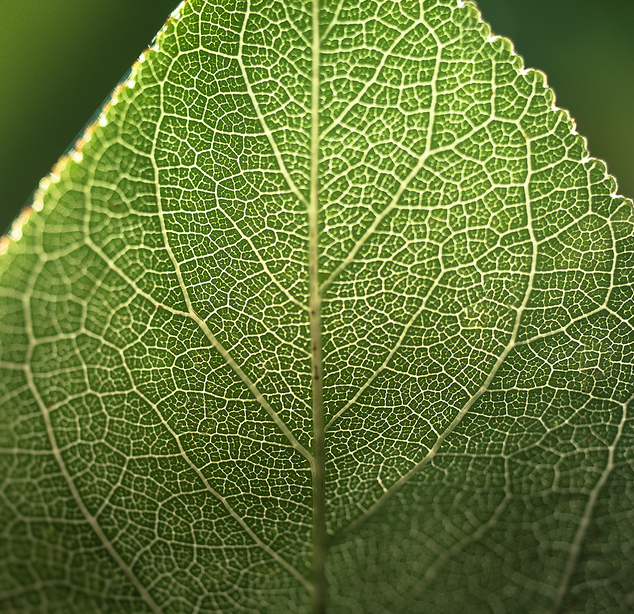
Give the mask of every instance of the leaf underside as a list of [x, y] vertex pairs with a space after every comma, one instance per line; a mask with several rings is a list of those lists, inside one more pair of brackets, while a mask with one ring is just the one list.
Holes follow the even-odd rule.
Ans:
[[[0, 249], [0, 611], [28, 613], [177, 613], [300, 612], [319, 607], [319, 522], [327, 538], [327, 607], [329, 613], [628, 612], [634, 605], [634, 437], [631, 402], [634, 391], [634, 252], [632, 204], [619, 196], [602, 163], [589, 157], [583, 141], [538, 72], [525, 70], [508, 41], [492, 36], [473, 6], [457, 0], [336, 0], [308, 2], [191, 0], [180, 6], [71, 155], [59, 162]], [[325, 432], [325, 464], [314, 444]], [[325, 469], [325, 496], [318, 488], [319, 468]]]

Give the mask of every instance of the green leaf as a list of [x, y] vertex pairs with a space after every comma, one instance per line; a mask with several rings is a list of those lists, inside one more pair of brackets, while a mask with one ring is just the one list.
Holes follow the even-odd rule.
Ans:
[[603, 164], [589, 156], [568, 115], [557, 107], [541, 73], [525, 70], [508, 41], [492, 36], [473, 6], [459, 0], [279, 2], [189, 0], [179, 8], [72, 153], [58, 164], [0, 247], [0, 479], [0, 610], [8, 612], [316, 612], [626, 612], [634, 605], [633, 395], [634, 257], [632, 203], [620, 197]]

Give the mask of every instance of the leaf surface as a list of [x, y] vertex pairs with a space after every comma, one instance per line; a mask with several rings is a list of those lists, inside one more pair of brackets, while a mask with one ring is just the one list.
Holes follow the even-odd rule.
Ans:
[[0, 248], [0, 479], [0, 607], [9, 612], [322, 612], [395, 613], [422, 612], [625, 612], [634, 602], [634, 521], [632, 399], [634, 392], [632, 203], [616, 195], [616, 183], [587, 151], [568, 114], [558, 109], [541, 73], [525, 70], [508, 41], [492, 36], [473, 6], [456, 0], [279, 2], [189, 0], [178, 9], [70, 156], [60, 161]]

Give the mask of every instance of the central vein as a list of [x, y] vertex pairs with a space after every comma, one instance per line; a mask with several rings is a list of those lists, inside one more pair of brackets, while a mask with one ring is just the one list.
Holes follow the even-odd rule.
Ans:
[[325, 574], [326, 552], [325, 509], [325, 430], [324, 426], [321, 321], [321, 298], [319, 286], [319, 175], [320, 47], [319, 0], [313, 0], [312, 9], [311, 139], [311, 159], [310, 192], [308, 211], [309, 241], [309, 292], [312, 382], [313, 432], [313, 451], [314, 461], [312, 469], [313, 493], [313, 569], [314, 579], [313, 614], [325, 614], [326, 606], [326, 583]]

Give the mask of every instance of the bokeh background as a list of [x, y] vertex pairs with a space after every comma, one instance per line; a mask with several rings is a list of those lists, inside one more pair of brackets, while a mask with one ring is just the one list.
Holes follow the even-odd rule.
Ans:
[[[0, 0], [0, 234], [4, 231], [61, 154], [65, 151], [111, 90], [151, 40], [176, 5], [178, 0]], [[634, 0], [479, 0], [480, 9], [495, 33], [511, 38], [527, 66], [543, 70], [556, 93], [558, 105], [568, 109], [577, 122], [579, 132], [587, 137], [591, 154], [607, 161], [609, 171], [617, 177], [621, 194], [634, 198]]]

